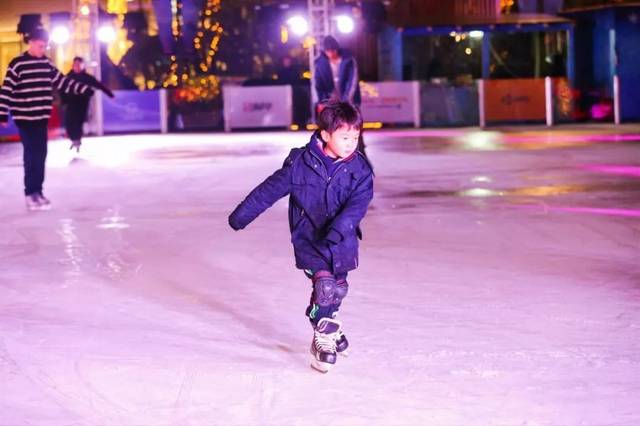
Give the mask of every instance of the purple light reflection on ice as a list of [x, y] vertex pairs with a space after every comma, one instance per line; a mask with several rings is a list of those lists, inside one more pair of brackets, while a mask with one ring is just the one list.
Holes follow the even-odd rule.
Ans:
[[640, 142], [640, 134], [627, 134], [623, 135], [617, 134], [582, 134], [560, 135], [507, 135], [502, 136], [506, 143], [532, 143], [536, 142], [555, 143], [568, 143], [583, 142], [587, 143], [596, 142], [623, 142], [636, 141]]
[[581, 213], [599, 215], [617, 216], [626, 217], [640, 217], [640, 209], [607, 208], [583, 207], [561, 206], [553, 206], [543, 205], [542, 207], [539, 205], [521, 205], [513, 207], [532, 210], [543, 209], [545, 213], [552, 211], [575, 213]]
[[376, 136], [377, 137], [414, 137], [427, 138], [431, 137], [438, 138], [447, 138], [464, 136], [468, 134], [468, 131], [464, 131], [452, 129], [451, 130], [441, 129], [436, 129], [432, 130], [428, 129], [418, 129], [414, 130], [395, 130], [391, 131], [385, 130], [379, 130], [374, 132], [368, 133]]
[[593, 164], [587, 164], [580, 166], [587, 170], [597, 172], [611, 174], [640, 177], [640, 166], [622, 165]]
[[559, 211], [581, 213], [587, 213], [601, 215], [621, 216], [628, 217], [640, 217], [640, 209], [632, 209], [610, 208], [601, 208], [579, 207], [550, 207], [549, 210], [554, 210]]

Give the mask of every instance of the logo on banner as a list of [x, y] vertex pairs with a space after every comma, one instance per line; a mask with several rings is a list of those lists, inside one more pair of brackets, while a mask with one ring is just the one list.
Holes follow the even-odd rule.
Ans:
[[528, 96], [524, 95], [516, 96], [509, 94], [502, 97], [502, 103], [508, 106], [511, 106], [516, 103], [529, 103], [532, 99]]
[[397, 109], [399, 110], [403, 108], [403, 105], [409, 104], [410, 99], [403, 97], [381, 97], [379, 98], [364, 98], [362, 103], [366, 103], [369, 106], [385, 109]]
[[269, 111], [272, 109], [273, 105], [271, 102], [245, 102], [243, 105], [243, 111], [246, 112], [250, 112]]

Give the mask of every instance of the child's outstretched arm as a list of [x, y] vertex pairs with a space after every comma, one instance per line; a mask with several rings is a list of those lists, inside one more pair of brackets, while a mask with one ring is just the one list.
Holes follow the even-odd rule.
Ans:
[[326, 238], [330, 243], [338, 243], [351, 233], [355, 233], [357, 228], [364, 217], [367, 211], [368, 206], [373, 197], [373, 174], [370, 173], [361, 179], [358, 183], [351, 197], [340, 212], [334, 219], [328, 228]]
[[291, 171], [296, 149], [292, 150], [281, 168], [275, 172], [253, 190], [236, 208], [230, 215], [228, 219], [230, 226], [235, 230], [239, 230], [244, 228], [262, 213], [270, 207], [281, 198], [289, 194], [291, 187]]

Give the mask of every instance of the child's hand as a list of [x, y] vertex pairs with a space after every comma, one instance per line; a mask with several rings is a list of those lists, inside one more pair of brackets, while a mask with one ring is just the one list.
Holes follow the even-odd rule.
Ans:
[[230, 216], [229, 214], [228, 220], [229, 226], [236, 231], [237, 231], [243, 228], [237, 223], [233, 214], [233, 212]]

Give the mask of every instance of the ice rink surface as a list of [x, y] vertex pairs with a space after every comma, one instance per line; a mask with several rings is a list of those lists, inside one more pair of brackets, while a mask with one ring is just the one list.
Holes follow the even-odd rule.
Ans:
[[67, 141], [51, 141], [45, 193], [55, 205], [51, 212], [28, 213], [24, 207], [20, 143], [0, 144], [0, 425], [136, 425], [235, 425], [640, 426], [640, 128], [577, 128], [479, 131], [474, 129], [382, 131], [365, 135], [376, 174], [376, 196], [364, 222], [360, 269], [350, 274], [350, 291], [340, 313], [352, 352], [324, 376], [308, 368], [312, 330], [303, 314], [311, 291], [309, 282], [293, 265], [285, 198], [243, 231], [234, 233], [227, 225], [227, 215], [252, 187], [281, 165], [290, 148], [307, 143], [309, 133], [269, 133], [130, 135], [86, 139], [80, 156], [70, 153]]

